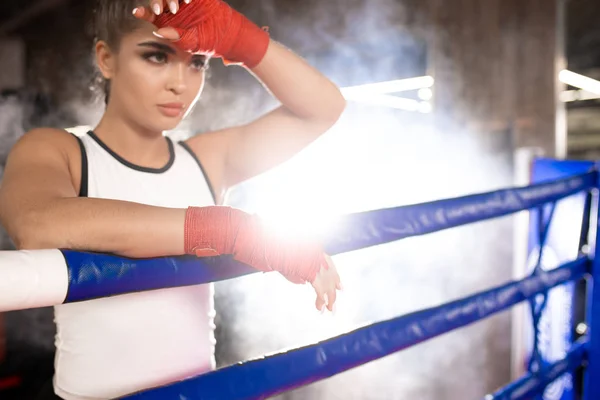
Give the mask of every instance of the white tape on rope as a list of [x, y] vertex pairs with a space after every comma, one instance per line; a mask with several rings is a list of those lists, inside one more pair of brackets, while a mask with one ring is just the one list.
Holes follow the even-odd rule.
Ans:
[[66, 297], [68, 286], [68, 274], [66, 264], [62, 253], [58, 250], [15, 251], [0, 251], [0, 312], [50, 306], [61, 304]]

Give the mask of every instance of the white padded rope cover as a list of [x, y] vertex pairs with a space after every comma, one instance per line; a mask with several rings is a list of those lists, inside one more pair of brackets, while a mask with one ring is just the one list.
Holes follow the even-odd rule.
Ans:
[[51, 306], [62, 304], [66, 297], [68, 286], [68, 273], [64, 257], [60, 251], [54, 249], [52, 250], [15, 251], [0, 251], [0, 312]]

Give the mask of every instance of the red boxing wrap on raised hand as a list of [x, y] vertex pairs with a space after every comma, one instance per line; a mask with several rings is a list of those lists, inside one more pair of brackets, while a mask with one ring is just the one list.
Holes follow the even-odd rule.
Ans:
[[185, 226], [185, 254], [194, 254], [199, 257], [213, 256], [231, 254], [234, 259], [264, 272], [277, 271], [289, 280], [295, 283], [313, 282], [321, 268], [327, 268], [327, 263], [321, 248], [317, 243], [295, 242], [283, 240], [265, 229], [259, 218], [234, 208], [215, 206], [211, 207], [189, 207], [186, 213]]
[[193, 0], [190, 4], [181, 3], [179, 11], [175, 14], [165, 12], [158, 16], [154, 23], [158, 28], [173, 27], [178, 33], [181, 39], [176, 43], [182, 48], [193, 53], [202, 52], [223, 58], [225, 63], [242, 64], [249, 68], [253, 68], [260, 63], [266, 53], [270, 39], [269, 34], [232, 8], [222, 0]]

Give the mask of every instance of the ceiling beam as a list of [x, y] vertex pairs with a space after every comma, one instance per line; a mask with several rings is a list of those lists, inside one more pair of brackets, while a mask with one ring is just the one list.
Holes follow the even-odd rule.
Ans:
[[0, 37], [7, 35], [25, 24], [31, 20], [50, 11], [51, 10], [68, 2], [70, 0], [38, 0], [38, 1], [26, 9], [0, 25]]

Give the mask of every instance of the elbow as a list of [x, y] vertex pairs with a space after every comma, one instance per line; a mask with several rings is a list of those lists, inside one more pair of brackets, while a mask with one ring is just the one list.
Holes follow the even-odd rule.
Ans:
[[22, 233], [17, 235], [12, 239], [16, 249], [19, 250], [35, 250], [54, 249], [67, 248], [67, 246], [62, 245], [55, 240], [50, 237], [44, 237], [39, 234]]
[[333, 120], [334, 118], [333, 124], [334, 124], [339, 120], [346, 108], [347, 104], [346, 99], [338, 89], [338, 94], [337, 98], [333, 107], [332, 116]]
[[336, 96], [332, 99], [326, 118], [327, 129], [329, 129], [337, 123], [346, 109], [347, 104], [346, 100], [342, 94], [339, 89], [336, 89]]
[[338, 122], [345, 110], [347, 105], [346, 100], [338, 89], [336, 96], [331, 100], [318, 120], [317, 125], [318, 126], [317, 130], [320, 135], [325, 133], [329, 130]]
[[328, 115], [332, 125], [336, 123], [342, 115], [346, 108], [347, 104], [346, 100], [339, 88], [336, 87], [335, 94], [332, 98], [330, 105]]
[[13, 241], [16, 249], [19, 250], [39, 250], [44, 249], [42, 242], [36, 239], [24, 237], [16, 237]]
[[60, 248], [59, 244], [55, 243], [55, 235], [51, 234], [50, 230], [46, 229], [38, 223], [39, 219], [32, 213], [27, 213], [13, 222], [12, 229], [8, 229], [9, 235], [17, 250], [35, 250], [53, 248]]
[[34, 234], [30, 233], [30, 230], [23, 227], [19, 227], [10, 235], [13, 242], [17, 250], [34, 250], [43, 249], [42, 240]]

